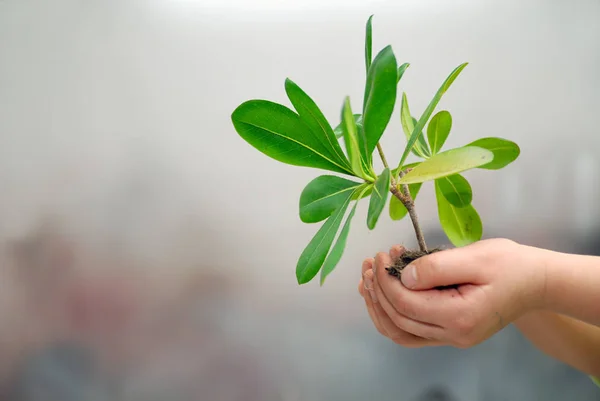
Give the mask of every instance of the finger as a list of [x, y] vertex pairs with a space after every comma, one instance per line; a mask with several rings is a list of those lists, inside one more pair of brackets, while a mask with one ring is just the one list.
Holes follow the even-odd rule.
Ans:
[[[411, 319], [418, 322], [431, 324], [446, 327], [441, 323], [445, 322], [444, 317], [450, 315], [449, 308], [456, 304], [452, 297], [458, 294], [456, 290], [448, 290], [412, 291], [405, 288], [399, 280], [388, 273], [385, 268], [391, 265], [392, 261], [390, 255], [383, 253], [378, 253], [375, 259], [374, 293], [376, 297], [385, 297], [387, 301], [386, 306], [390, 306], [400, 315]], [[392, 318], [391, 309], [388, 312]]]
[[374, 304], [374, 311], [382, 328], [387, 334], [386, 336], [392, 340], [395, 343], [408, 348], [415, 348], [429, 346], [439, 346], [446, 345], [445, 343], [431, 339], [419, 337], [409, 332], [402, 330], [398, 327], [394, 323], [383, 309], [380, 304]]
[[461, 285], [462, 284], [480, 284], [480, 267], [468, 262], [474, 258], [470, 254], [475, 249], [467, 247], [437, 252], [420, 258], [414, 261], [404, 268], [401, 277], [402, 282], [406, 288], [413, 290], [426, 290], [438, 287]]
[[389, 337], [389, 333], [387, 331], [381, 323], [379, 317], [375, 311], [375, 309], [374, 305], [369, 297], [368, 296], [364, 298], [367, 309], [367, 311], [376, 329], [379, 333], [385, 337]]
[[401, 330], [412, 334], [418, 337], [426, 338], [432, 340], [441, 340], [445, 335], [445, 330], [440, 326], [417, 320], [409, 317], [399, 312], [390, 302], [386, 296], [382, 291], [380, 286], [375, 282], [375, 288], [374, 290], [379, 300], [379, 305], [394, 325]]
[[377, 302], [375, 293], [373, 290], [373, 274], [374, 258], [368, 258], [363, 262], [362, 269], [362, 276], [364, 283], [364, 289], [371, 298], [373, 302]]
[[[441, 342], [429, 339], [421, 338], [400, 329], [394, 324], [388, 315], [378, 303], [374, 303], [367, 291], [363, 290], [365, 297], [365, 301], [370, 315], [378, 331], [383, 335], [389, 338], [397, 344], [407, 347], [412, 348], [427, 346], [440, 346], [445, 344]], [[363, 277], [373, 280], [373, 274], [374, 258], [369, 258], [363, 264]], [[400, 256], [404, 249], [402, 246], [396, 246], [391, 249], [390, 253], [396, 257]]]
[[390, 250], [390, 256], [392, 260], [393, 261], [395, 261], [397, 259], [404, 253], [405, 249], [403, 246], [399, 245], [394, 245]]
[[[388, 336], [388, 334], [381, 324], [377, 315], [375, 312], [373, 302], [371, 297], [368, 291], [363, 289], [363, 298], [364, 298], [368, 313], [375, 326], [379, 333], [384, 336]], [[372, 277], [373, 273], [372, 270], [367, 270], [363, 275], [363, 279], [361, 279], [361, 283], [364, 287], [365, 277], [372, 282]], [[371, 276], [371, 278], [368, 277]]]
[[374, 262], [374, 258], [368, 258], [363, 261], [361, 274], [363, 274], [370, 270], [372, 270]]
[[364, 260], [361, 268], [361, 279], [359, 280], [358, 291], [360, 295], [364, 297], [367, 290], [365, 289], [364, 280], [364, 274], [367, 270], [372, 269], [373, 258], [369, 258]]

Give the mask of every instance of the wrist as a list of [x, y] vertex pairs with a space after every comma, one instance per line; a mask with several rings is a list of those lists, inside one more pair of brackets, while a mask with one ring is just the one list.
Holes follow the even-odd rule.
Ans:
[[591, 256], [571, 254], [539, 249], [539, 269], [543, 272], [544, 278], [543, 295], [540, 307], [545, 310], [574, 317], [597, 325], [599, 308], [596, 306], [600, 300], [597, 289], [600, 288], [600, 276], [597, 271], [600, 264], [600, 258]]
[[544, 306], [548, 310], [569, 316], [596, 325], [600, 325], [600, 289], [600, 257], [565, 253], [553, 252], [550, 260], [546, 260], [547, 286]]
[[519, 248], [518, 253], [520, 257], [516, 267], [527, 277], [526, 282], [526, 297], [525, 302], [527, 311], [531, 311], [552, 310], [551, 283], [554, 279], [555, 271], [554, 262], [557, 258], [558, 253], [548, 250], [534, 247], [526, 245], [518, 244]]
[[520, 277], [514, 285], [519, 289], [520, 296], [518, 301], [522, 306], [520, 310], [522, 315], [532, 311], [546, 311], [568, 316], [595, 325], [600, 326], [600, 271], [600, 257], [563, 253], [519, 244], [516, 250], [509, 252], [514, 256], [511, 261], [511, 266], [516, 269], [514, 277]]

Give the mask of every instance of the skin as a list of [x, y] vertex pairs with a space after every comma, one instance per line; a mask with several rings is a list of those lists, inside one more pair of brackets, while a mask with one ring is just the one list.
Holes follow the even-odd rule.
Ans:
[[[378, 331], [399, 345], [412, 348], [428, 346], [453, 346], [459, 348], [468, 348], [481, 343], [508, 325], [513, 323], [539, 349], [585, 373], [600, 377], [600, 287], [600, 257], [568, 254], [522, 245], [506, 239], [492, 239], [422, 257], [404, 269], [401, 281], [389, 275], [385, 268], [405, 250], [402, 246], [395, 246], [387, 253], [378, 253], [375, 258], [366, 259], [362, 266], [362, 275], [358, 289], [364, 299], [369, 315]], [[434, 287], [458, 284], [458, 288], [438, 290]]]

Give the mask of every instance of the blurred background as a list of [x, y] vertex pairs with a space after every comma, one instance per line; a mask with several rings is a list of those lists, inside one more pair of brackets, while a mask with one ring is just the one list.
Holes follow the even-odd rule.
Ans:
[[[600, 60], [600, 3], [596, 0], [563, 1], [473, 0], [289, 0], [0, 0], [0, 398], [12, 401], [48, 400], [297, 401], [409, 401], [600, 400], [600, 393], [586, 376], [542, 355], [511, 327], [474, 349], [402, 349], [378, 335], [357, 292], [361, 260], [398, 243], [415, 246], [410, 221], [392, 222], [385, 213], [374, 232], [366, 228], [366, 203], [359, 206], [344, 257], [323, 288], [316, 282], [298, 287], [294, 270], [299, 255], [318, 227], [301, 223], [297, 213], [300, 191], [319, 171], [279, 164], [257, 152], [238, 137], [230, 121], [231, 112], [244, 100], [262, 98], [287, 104], [283, 84], [289, 76], [315, 99], [333, 125], [337, 123], [343, 98], [361, 99], [364, 83], [364, 24], [374, 14], [374, 52], [391, 43], [399, 61], [412, 63], [402, 81], [414, 114], [420, 114], [446, 76], [461, 62], [471, 62], [438, 106], [453, 113], [454, 123], [448, 146], [463, 145], [481, 136], [502, 136], [521, 145], [521, 158], [499, 173], [481, 170], [466, 173], [475, 191], [474, 204], [483, 218], [485, 238], [500, 236], [561, 251], [600, 254], [600, 163], [595, 152], [600, 146], [597, 121]], [[418, 208], [429, 244], [444, 245], [431, 186], [423, 186]], [[396, 160], [405, 145], [398, 117], [393, 119], [382, 142], [389, 159]]]

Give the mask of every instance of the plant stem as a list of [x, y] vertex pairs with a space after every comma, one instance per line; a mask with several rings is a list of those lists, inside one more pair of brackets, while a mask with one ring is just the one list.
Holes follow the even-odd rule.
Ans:
[[385, 156], [383, 152], [383, 150], [380, 144], [381, 143], [377, 143], [377, 148], [381, 159], [385, 168], [389, 168], [389, 166]]
[[[419, 247], [422, 252], [428, 252], [427, 246], [420, 226], [414, 205], [414, 201], [411, 196], [408, 185], [405, 184], [401, 185], [402, 191], [401, 193], [398, 189], [398, 185], [392, 173], [391, 180], [391, 193], [399, 200], [400, 200], [407, 210], [413, 225]], [[389, 168], [389, 166], [380, 144], [378, 142], [377, 147], [378, 151], [385, 168]], [[399, 172], [399, 178], [404, 177], [404, 173], [401, 169]]]
[[[419, 222], [412, 197], [411, 197], [408, 185], [404, 184], [401, 186], [403, 194], [402, 199], [397, 196], [401, 194], [397, 191], [397, 185], [393, 187], [396, 191], [396, 196], [403, 204], [407, 210], [413, 225], [419, 247], [422, 252], [428, 252], [427, 246]], [[401, 179], [404, 175], [404, 172], [400, 171], [399, 176]]]

